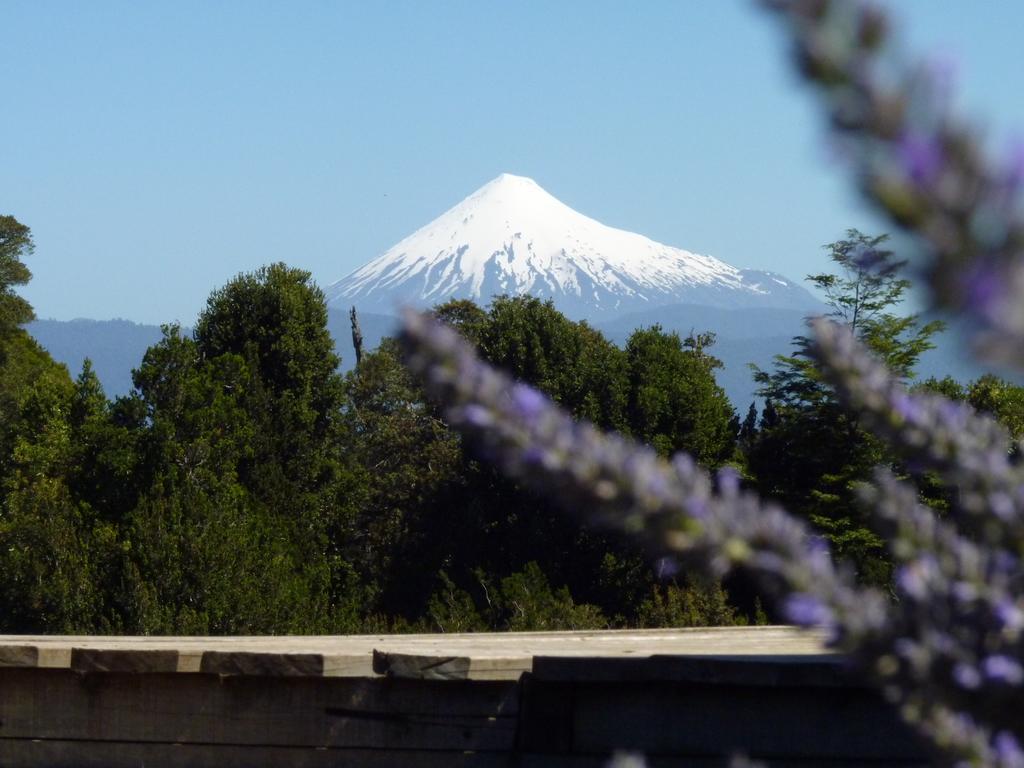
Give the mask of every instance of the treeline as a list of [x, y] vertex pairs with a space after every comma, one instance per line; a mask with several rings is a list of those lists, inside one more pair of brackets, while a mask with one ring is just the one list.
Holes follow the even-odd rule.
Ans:
[[[30, 278], [22, 259], [32, 251], [30, 231], [9, 216], [0, 221], [0, 632], [239, 633], [331, 633], [373, 631], [458, 631], [734, 624], [766, 620], [759, 602], [740, 582], [724, 586], [696, 581], [675, 566], [655, 565], [628, 542], [588, 528], [500, 476], [445, 425], [403, 367], [397, 345], [388, 339], [344, 376], [339, 374], [323, 296], [306, 272], [277, 264], [237, 278], [212, 294], [191, 335], [169, 325], [135, 372], [133, 393], [110, 402], [87, 363], [75, 380], [21, 329], [32, 310], [13, 290]], [[714, 335], [695, 332], [685, 339], [656, 327], [637, 330], [622, 349], [537, 299], [498, 297], [486, 309], [460, 300], [434, 310], [474, 342], [483, 357], [540, 387], [577, 416], [645, 441], [665, 456], [684, 449], [709, 468], [732, 467], [748, 483], [811, 519], [865, 580], [884, 582], [889, 569], [857, 506], [855, 487], [879, 462], [909, 472], [840, 407], [797, 344], [795, 354], [759, 376], [766, 403], [739, 420], [715, 379]], [[862, 339], [907, 377], [939, 328], [890, 313], [908, 286], [878, 240], [852, 233], [831, 251], [840, 273], [813, 278]], [[994, 413], [1019, 435], [1024, 426], [1024, 390], [988, 376], [964, 387], [951, 380], [925, 383]], [[945, 501], [926, 476], [919, 478], [922, 496], [940, 510]], [[866, 248], [883, 257], [881, 266], [857, 261]]]

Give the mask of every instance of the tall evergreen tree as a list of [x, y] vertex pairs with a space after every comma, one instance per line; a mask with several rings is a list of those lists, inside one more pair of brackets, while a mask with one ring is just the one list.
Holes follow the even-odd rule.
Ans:
[[9, 632], [82, 632], [110, 630], [105, 603], [107, 574], [116, 550], [116, 529], [100, 520], [74, 481], [79, 474], [79, 434], [77, 427], [82, 411], [77, 388], [64, 366], [55, 362], [19, 325], [33, 318], [32, 306], [13, 290], [28, 281], [31, 273], [21, 260], [33, 251], [31, 230], [10, 216], [0, 216], [0, 629]]
[[[749, 467], [762, 493], [782, 501], [790, 510], [807, 516], [831, 541], [838, 555], [853, 560], [863, 580], [885, 582], [888, 571], [879, 537], [865, 526], [863, 513], [856, 505], [854, 487], [868, 478], [874, 465], [895, 463], [895, 459], [879, 440], [861, 428], [857, 418], [843, 407], [821, 377], [808, 351], [811, 340], [801, 335], [794, 339], [794, 354], [777, 357], [773, 371], [755, 371], [760, 393], [772, 406], [774, 425], [769, 422], [767, 405], [761, 430], [748, 452]], [[855, 335], [900, 376], [909, 379], [921, 354], [933, 346], [932, 338], [943, 326], [937, 322], [923, 323], [918, 315], [899, 315], [895, 312], [911, 283], [901, 274], [905, 265], [884, 247], [886, 236], [872, 237], [850, 229], [845, 239], [826, 246], [838, 272], [810, 275], [808, 280], [824, 293], [829, 308], [828, 315], [849, 325]]]
[[29, 227], [17, 221], [13, 216], [0, 215], [0, 335], [7, 335], [23, 324], [33, 319], [34, 313], [29, 302], [15, 293], [15, 288], [28, 283], [31, 278], [31, 272], [22, 259], [31, 254], [35, 248]]
[[749, 447], [756, 435], [757, 431], [758, 414], [755, 402], [751, 401], [748, 411], [740, 426], [738, 433], [738, 442], [745, 448]]
[[237, 278], [212, 295], [197, 324], [194, 340], [167, 326], [163, 340], [150, 349], [135, 376], [136, 398], [143, 412], [141, 449], [145, 490], [129, 522], [133, 552], [126, 604], [132, 605], [141, 631], [246, 632], [300, 632], [354, 629], [354, 579], [339, 536], [350, 529], [352, 477], [340, 447], [343, 386], [327, 328], [324, 298], [307, 273], [277, 264]]
[[734, 413], [726, 395], [714, 379], [714, 371], [722, 364], [705, 351], [715, 342], [713, 334], [690, 335], [684, 342], [676, 332], [667, 333], [658, 325], [635, 331], [627, 342], [625, 350], [629, 374], [629, 428], [635, 437], [651, 444], [663, 455], [685, 450], [706, 466], [717, 466], [731, 456], [735, 442], [735, 431], [731, 425]]
[[473, 320], [471, 313], [463, 311], [460, 320], [465, 328], [473, 330], [477, 335], [476, 343], [483, 357], [508, 371], [517, 378], [539, 387], [576, 416], [607, 428], [625, 429], [627, 393], [625, 359], [621, 351], [587, 323], [571, 321], [555, 308], [552, 302], [526, 296], [498, 296], [491, 302], [485, 323]]
[[344, 412], [347, 450], [362, 470], [361, 495], [348, 537], [350, 557], [377, 596], [371, 608], [375, 612], [398, 614], [413, 618], [422, 611], [430, 580], [423, 580], [424, 573], [431, 577], [446, 565], [445, 541], [436, 536], [444, 524], [437, 519], [451, 514], [451, 509], [440, 510], [439, 493], [446, 484], [459, 483], [462, 463], [460, 440], [439, 418], [403, 364], [395, 340], [385, 339], [378, 349], [364, 354], [359, 368], [347, 374]]

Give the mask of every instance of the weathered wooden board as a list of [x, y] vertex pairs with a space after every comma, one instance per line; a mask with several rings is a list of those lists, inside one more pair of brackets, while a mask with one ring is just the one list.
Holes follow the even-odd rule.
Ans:
[[0, 741], [0, 764], [7, 768], [364, 768], [512, 768], [519, 765], [506, 754], [392, 749], [386, 750], [191, 744], [144, 744], [125, 742], [88, 742], [69, 740], [30, 741], [13, 739]]
[[752, 686], [853, 687], [860, 685], [860, 678], [850, 670], [842, 657], [829, 655], [796, 657], [750, 656], [656, 656], [640, 658], [604, 657], [534, 657], [532, 674], [535, 678], [554, 681], [606, 682], [627, 681], [678, 682]]
[[723, 756], [741, 750], [771, 761], [777, 758], [810, 760], [921, 761], [922, 747], [906, 725], [873, 691], [862, 688], [777, 687], [663, 682], [561, 683], [534, 681], [525, 688], [523, 706], [524, 752], [605, 755], [619, 748], [655, 755]]
[[[91, 672], [109, 671], [206, 673], [242, 675], [320, 677], [365, 677], [380, 674], [476, 679], [516, 679], [524, 672], [534, 670], [534, 658], [647, 658], [655, 656], [743, 656], [804, 657], [825, 655], [822, 635], [786, 627], [746, 627], [736, 628], [584, 632], [318, 637], [144, 637], [0, 636], [0, 667], [39, 667]], [[374, 651], [387, 663], [378, 662], [378, 671], [374, 671]], [[416, 657], [422, 661], [399, 662], [403, 657]], [[431, 672], [434, 661], [442, 662]]]
[[38, 739], [315, 747], [383, 748], [508, 751], [514, 746], [518, 696], [515, 682], [451, 682], [439, 686], [410, 680], [225, 677], [198, 675], [113, 673], [83, 676], [67, 670], [0, 670], [0, 739]]
[[[908, 761], [897, 759], [874, 760], [833, 758], [825, 760], [777, 757], [770, 760], [767, 768], [930, 768], [931, 764], [918, 759]], [[609, 768], [609, 756], [579, 755], [557, 755], [523, 754], [507, 764], [509, 768]], [[728, 768], [731, 759], [717, 756], [693, 756], [651, 755], [644, 755], [644, 764], [649, 768]], [[753, 759], [760, 759], [755, 754]]]
[[780, 768], [920, 766], [920, 750], [894, 716], [824, 648], [821, 635], [777, 627], [686, 630], [402, 636], [169, 638], [63, 637], [0, 637], [0, 766], [256, 766], [308, 766], [516, 768], [603, 768], [612, 750], [627, 748], [645, 751], [650, 768], [707, 768], [724, 765], [733, 745]]
[[[10, 768], [151, 768], [159, 766], [165, 768], [607, 768], [609, 758], [596, 756], [506, 755], [495, 753], [471, 753], [401, 750], [395, 751], [228, 746], [176, 744], [170, 745], [145, 745], [126, 743], [87, 743], [72, 741], [0, 741], [0, 765]], [[826, 761], [782, 759], [771, 760], [771, 768], [923, 768], [921, 761], [884, 760], [880, 761], [832, 759]], [[647, 768], [724, 768], [729, 762], [719, 757], [707, 757], [652, 755], [646, 757]]]

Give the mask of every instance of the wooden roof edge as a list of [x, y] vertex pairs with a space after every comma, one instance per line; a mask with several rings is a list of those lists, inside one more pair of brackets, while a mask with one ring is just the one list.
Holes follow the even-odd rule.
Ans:
[[450, 635], [220, 637], [32, 636], [0, 636], [0, 667], [69, 669], [82, 673], [202, 673], [225, 675], [311, 677], [371, 677], [377, 675], [431, 679], [513, 679], [525, 672], [549, 675], [595, 675], [630, 674], [646, 680], [665, 674], [654, 670], [677, 670], [673, 674], [699, 678], [701, 669], [722, 669], [737, 664], [801, 666], [808, 669], [818, 660], [834, 665], [820, 635], [785, 626], [679, 630], [529, 633], [490, 633]]

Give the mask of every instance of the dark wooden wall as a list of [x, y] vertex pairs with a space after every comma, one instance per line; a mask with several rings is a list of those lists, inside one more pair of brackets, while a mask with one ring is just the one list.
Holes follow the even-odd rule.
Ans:
[[780, 767], [925, 766], [923, 750], [890, 709], [834, 659], [656, 657], [631, 659], [537, 657], [532, 671], [512, 680], [429, 679], [425, 664], [397, 655], [377, 663], [386, 673], [375, 677], [321, 677], [298, 674], [229, 674], [29, 668], [0, 668], [0, 765], [62, 768], [184, 766], [219, 768], [308, 767], [396, 768], [604, 766], [612, 751], [626, 749], [647, 753], [649, 766], [722, 766], [736, 749]]

